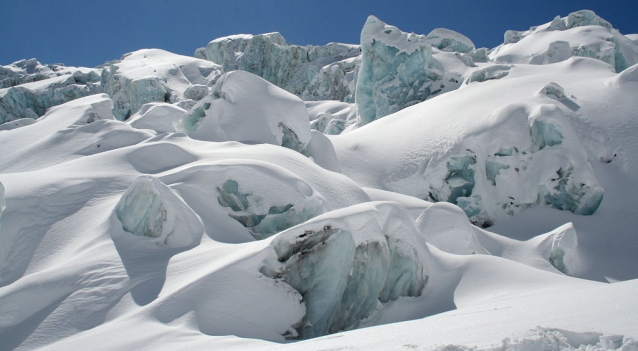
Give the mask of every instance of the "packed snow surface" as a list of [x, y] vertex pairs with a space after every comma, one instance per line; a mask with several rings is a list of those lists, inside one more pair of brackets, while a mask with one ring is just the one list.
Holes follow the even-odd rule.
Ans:
[[330, 43], [324, 46], [289, 45], [279, 33], [235, 35], [214, 40], [188, 57], [156, 49], [142, 49], [95, 68], [68, 67], [27, 59], [0, 67], [0, 272], [0, 350], [140, 349], [309, 350], [343, 349], [360, 350], [638, 350], [638, 320], [638, 216], [638, 47], [636, 34], [624, 35], [590, 10], [582, 10], [525, 31], [506, 31], [503, 44], [494, 49], [478, 48], [463, 34], [438, 27], [426, 35], [406, 33], [371, 15], [363, 25], [360, 45]]

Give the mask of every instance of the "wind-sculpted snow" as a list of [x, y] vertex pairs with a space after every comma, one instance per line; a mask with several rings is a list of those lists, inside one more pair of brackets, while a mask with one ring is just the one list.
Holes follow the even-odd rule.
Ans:
[[489, 254], [481, 244], [475, 234], [471, 224], [463, 212], [463, 210], [456, 206], [448, 203], [437, 203], [423, 211], [423, 212], [416, 221], [417, 227], [429, 243], [446, 252], [463, 255], [476, 254]]
[[197, 98], [202, 92], [195, 93], [193, 86], [206, 85], [220, 75], [220, 67], [208, 61], [183, 56], [156, 49], [144, 49], [124, 55], [121, 60], [110, 64], [102, 71], [101, 82], [105, 91], [115, 102], [114, 114], [118, 120], [125, 120], [135, 113], [146, 103], [155, 102], [183, 103], [194, 97]]
[[361, 54], [359, 46], [339, 43], [330, 43], [323, 46], [309, 46], [288, 45], [281, 33], [271, 33], [255, 35], [237, 35], [215, 39], [204, 48], [199, 49], [195, 52], [195, 57], [206, 59], [221, 65], [223, 72], [238, 70], [246, 71], [261, 77], [283, 89], [307, 100], [353, 100], [352, 94], [354, 90], [355, 70], [359, 62], [354, 58]]
[[186, 197], [189, 202], [200, 204], [197, 210], [204, 220], [214, 226], [215, 232], [208, 233], [215, 237], [217, 231], [226, 228], [230, 231], [238, 232], [234, 241], [242, 241], [242, 234], [247, 232], [255, 239], [260, 240], [308, 220], [327, 211], [329, 207], [324, 197], [298, 176], [278, 166], [260, 161], [234, 160], [234, 162], [219, 162], [214, 164], [193, 166], [164, 178], [171, 183], [193, 184], [189, 186], [178, 186], [179, 191]]
[[204, 98], [184, 116], [181, 123], [183, 130], [196, 139], [211, 141], [235, 141], [265, 143], [283, 146], [301, 152], [310, 141], [310, 128], [308, 122], [308, 114], [304, 103], [297, 97], [250, 73], [239, 71], [226, 73], [220, 77], [214, 86], [211, 94]]
[[362, 62], [357, 79], [356, 98], [360, 126], [425, 100], [440, 93], [458, 88], [460, 77], [454, 74], [450, 74], [444, 71], [442, 66], [433, 56], [433, 50], [431, 44], [440, 45], [443, 49], [448, 46], [441, 43], [447, 43], [441, 38], [428, 37], [412, 33], [408, 34], [393, 26], [388, 25], [373, 16], [369, 16], [361, 32]]
[[175, 132], [175, 126], [179, 124], [181, 118], [185, 115], [187, 111], [175, 105], [161, 102], [145, 103], [136, 114], [134, 114], [125, 122], [135, 128], [142, 129], [150, 129], [155, 131], [158, 133]]
[[564, 18], [557, 17], [551, 22], [543, 25], [531, 27], [529, 31], [509, 31], [505, 33], [504, 44], [494, 49], [490, 54], [490, 58], [496, 62], [543, 64], [549, 64], [563, 61], [573, 56], [578, 56], [594, 58], [610, 64], [616, 72], [620, 72], [637, 63], [638, 63], [638, 45], [634, 42], [614, 29], [610, 23], [588, 10], [582, 10], [570, 14]]
[[475, 48], [475, 46], [469, 38], [461, 34], [451, 30], [443, 28], [438, 28], [433, 30], [426, 36], [426, 40], [431, 46], [443, 51], [451, 51], [463, 53], [471, 53]]
[[556, 273], [560, 272], [566, 275], [579, 276], [582, 272], [582, 264], [580, 256], [577, 250], [578, 244], [577, 234], [572, 223], [565, 224], [547, 233], [538, 235], [526, 241], [518, 241], [485, 230], [472, 225], [463, 210], [457, 206], [445, 202], [434, 204], [427, 208], [416, 220], [416, 224], [419, 230], [429, 243], [443, 251], [459, 255], [473, 255], [477, 254], [498, 256], [539, 269]]
[[309, 338], [336, 332], [355, 325], [372, 314], [380, 302], [385, 303], [403, 296], [420, 296], [428, 278], [428, 272], [424, 257], [430, 254], [424, 247], [417, 244], [418, 232], [411, 217], [402, 207], [390, 202], [377, 202], [348, 208], [328, 213], [277, 235], [270, 243], [276, 253], [276, 260], [272, 258], [266, 261], [262, 271], [265, 275], [285, 282], [301, 293], [306, 305], [306, 315], [296, 328], [301, 338]]
[[153, 49], [137, 51], [95, 69], [42, 65], [33, 58], [0, 67], [0, 119], [0, 180], [0, 350], [47, 349], [308, 349], [490, 349], [635, 349], [638, 281], [636, 246], [638, 175], [638, 83], [635, 35], [623, 35], [591, 11], [580, 11], [525, 32], [507, 31], [504, 45], [489, 52], [459, 33], [439, 28], [426, 35], [407, 34], [370, 16], [362, 32], [362, 46], [332, 43], [321, 47], [287, 45], [279, 33], [218, 38], [191, 58]]

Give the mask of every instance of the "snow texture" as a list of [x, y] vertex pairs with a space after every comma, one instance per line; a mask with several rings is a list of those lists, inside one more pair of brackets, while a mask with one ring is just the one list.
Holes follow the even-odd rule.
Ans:
[[539, 26], [531, 28], [527, 31], [506, 31], [503, 44], [490, 52], [490, 58], [496, 62], [542, 64], [549, 64], [563, 61], [573, 56], [589, 57], [600, 60], [609, 64], [615, 72], [620, 72], [637, 63], [638, 63], [638, 47], [635, 42], [615, 30], [610, 23], [598, 16], [590, 10], [582, 10], [570, 14], [564, 18], [556, 17], [552, 22]]
[[426, 35], [408, 34], [371, 16], [364, 25], [360, 45], [331, 43], [324, 46], [289, 46], [280, 34], [239, 35], [215, 39], [191, 58], [155, 49], [138, 50], [94, 69], [41, 64], [34, 58], [0, 67], [0, 206], [0, 350], [164, 349], [319, 350], [333, 349], [516, 350], [637, 350], [637, 270], [638, 123], [638, 54], [636, 34], [623, 35], [591, 11], [583, 10], [524, 31], [506, 31], [504, 44], [491, 50], [476, 47], [467, 36], [438, 28]]
[[283, 146], [301, 152], [310, 141], [311, 136], [306, 107], [300, 99], [293, 95], [250, 73], [239, 71], [226, 73], [219, 78], [213, 88], [211, 94], [204, 98], [183, 117], [181, 128], [195, 139], [214, 141], [235, 141], [265, 143]]

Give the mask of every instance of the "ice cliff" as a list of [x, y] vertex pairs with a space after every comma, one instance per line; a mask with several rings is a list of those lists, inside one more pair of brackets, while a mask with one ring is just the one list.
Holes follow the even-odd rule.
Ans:
[[288, 45], [281, 33], [271, 33], [255, 35], [235, 35], [216, 39], [212, 41], [204, 48], [198, 49], [195, 53], [195, 57], [209, 60], [221, 66], [223, 72], [238, 70], [250, 72], [306, 100], [352, 100], [354, 74], [357, 64], [356, 58], [360, 53], [360, 46], [337, 43], [330, 43], [324, 46], [309, 46]]
[[418, 243], [419, 234], [409, 213], [399, 204], [388, 202], [378, 202], [359, 205], [331, 212], [283, 232], [276, 236], [270, 243], [275, 253], [265, 261], [261, 271], [265, 275], [290, 285], [302, 295], [306, 308], [304, 319], [295, 327], [300, 338], [310, 338], [336, 332], [352, 326], [371, 315], [381, 304], [405, 296], [420, 296], [428, 280], [427, 258], [429, 253], [424, 245]]

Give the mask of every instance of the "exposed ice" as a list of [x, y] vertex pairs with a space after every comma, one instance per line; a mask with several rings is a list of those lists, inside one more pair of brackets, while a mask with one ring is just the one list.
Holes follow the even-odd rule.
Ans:
[[356, 96], [355, 100], [358, 108], [359, 124], [363, 125], [414, 104], [423, 101], [445, 89], [449, 90], [458, 87], [458, 79], [451, 78], [447, 79], [437, 60], [433, 58], [429, 39], [422, 35], [404, 33], [396, 27], [388, 25], [373, 16], [369, 16], [361, 32], [362, 63], [357, 80]]
[[[115, 102], [114, 114], [118, 120], [126, 120], [140, 109], [145, 103], [158, 102], [178, 103], [197, 95], [194, 90], [193, 85], [205, 85], [214, 80], [220, 73], [220, 67], [208, 61], [174, 54], [158, 49], [143, 49], [124, 55], [120, 60], [110, 64], [102, 70], [101, 83], [105, 91]], [[187, 90], [191, 93], [189, 98], [183, 95]]]
[[196, 139], [212, 141], [234, 141], [264, 143], [279, 145], [301, 152], [310, 141], [311, 135], [308, 120], [308, 113], [304, 104], [299, 98], [250, 73], [241, 71], [235, 71], [223, 74], [213, 87], [211, 94], [204, 98], [183, 117], [181, 124], [182, 128], [192, 137]]
[[262, 161], [232, 159], [208, 165], [197, 165], [187, 168], [164, 178], [169, 183], [182, 185], [176, 187], [189, 203], [193, 203], [209, 230], [209, 235], [216, 237], [218, 230], [228, 236], [236, 235], [235, 241], [249, 241], [242, 238], [242, 234], [252, 239], [261, 240], [312, 218], [330, 210], [330, 206], [322, 195], [297, 175], [279, 166]]
[[178, 248], [192, 247], [198, 244], [204, 231], [201, 220], [184, 202], [181, 197], [155, 177], [148, 175], [142, 175], [135, 180], [122, 196], [115, 208], [114, 212], [124, 231], [133, 235], [145, 238], [159, 247]]
[[[437, 161], [429, 160], [424, 171], [392, 183], [391, 187], [407, 194], [432, 201], [447, 201], [458, 205], [465, 210], [473, 223], [482, 226], [490, 226], [505, 214], [512, 215], [530, 207], [542, 205], [586, 215], [593, 214], [601, 203], [604, 191], [596, 179], [589, 163], [588, 156], [562, 110], [554, 105], [539, 105], [535, 106], [513, 105], [497, 110], [493, 115], [494, 121], [499, 121], [490, 128], [470, 137], [448, 152], [445, 157], [438, 156]], [[486, 149], [485, 140], [500, 140]], [[527, 184], [522, 189], [520, 184]]]
[[103, 90], [99, 83], [99, 77], [95, 71], [91, 69], [75, 69], [67, 68], [62, 72], [58, 72], [59, 75], [53, 75], [44, 79], [18, 85], [3, 89], [0, 89], [0, 123], [22, 118], [31, 118], [36, 119], [45, 114], [50, 107], [62, 104], [75, 99], [102, 92]]
[[556, 17], [552, 22], [539, 26], [532, 27], [527, 31], [515, 31], [509, 30], [505, 33], [504, 44], [492, 50], [489, 57], [496, 62], [543, 64], [549, 64], [563, 61], [573, 56], [578, 56], [594, 58], [610, 64], [616, 72], [621, 72], [634, 64], [638, 63], [638, 46], [629, 38], [621, 34], [608, 22], [589, 10], [582, 10], [570, 14], [565, 18]]
[[418, 233], [408, 212], [396, 203], [379, 202], [359, 205], [327, 213], [277, 235], [271, 242], [277, 258], [264, 262], [262, 273], [275, 279], [281, 279], [301, 293], [306, 305], [306, 314], [300, 325], [296, 327], [301, 338], [309, 338], [336, 332], [352, 326], [373, 313], [379, 304], [405, 296], [419, 296], [429, 278], [425, 261], [426, 249], [416, 244]]
[[223, 72], [238, 70], [246, 71], [261, 77], [283, 89], [307, 100], [345, 100], [352, 95], [354, 88], [355, 71], [359, 61], [354, 58], [360, 55], [360, 49], [358, 45], [353, 45], [337, 43], [330, 43], [323, 46], [309, 46], [288, 45], [281, 34], [276, 32], [256, 35], [243, 34], [219, 38], [212, 41], [205, 48], [199, 49], [196, 53], [196, 57], [204, 58], [221, 65]]

